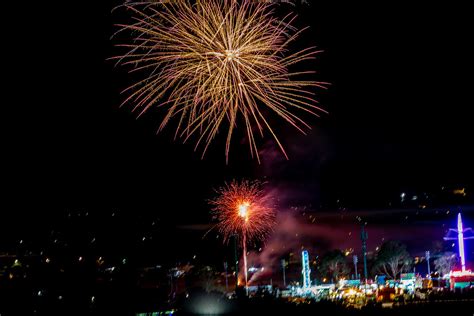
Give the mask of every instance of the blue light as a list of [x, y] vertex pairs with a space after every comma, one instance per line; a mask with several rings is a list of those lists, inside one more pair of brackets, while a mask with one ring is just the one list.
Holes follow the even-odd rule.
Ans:
[[308, 251], [304, 250], [303, 252], [302, 250], [302, 266], [303, 282], [303, 286], [304, 288], [308, 288], [311, 287], [311, 283], [310, 274], [311, 271], [309, 267], [309, 256]]

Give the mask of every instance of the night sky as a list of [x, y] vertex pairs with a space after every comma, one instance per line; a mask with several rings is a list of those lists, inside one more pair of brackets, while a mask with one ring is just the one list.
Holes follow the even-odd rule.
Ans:
[[261, 144], [262, 164], [250, 157], [247, 146], [236, 138], [231, 150], [230, 163], [226, 165], [222, 141], [215, 143], [204, 158], [190, 145], [172, 141], [172, 129], [156, 135], [163, 112], [153, 110], [137, 120], [130, 106], [119, 107], [123, 97], [119, 92], [130, 83], [125, 69], [116, 67], [108, 58], [118, 54], [111, 36], [116, 29], [113, 24], [127, 20], [122, 11], [110, 12], [120, 2], [103, 0], [90, 2], [40, 2], [6, 10], [9, 32], [3, 39], [3, 91], [2, 209], [6, 216], [1, 222], [2, 237], [12, 232], [28, 235], [62, 212], [88, 208], [95, 212], [117, 209], [123, 212], [155, 214], [167, 222], [177, 225], [205, 224], [210, 221], [206, 199], [212, 197], [214, 188], [231, 179], [244, 177], [265, 179], [282, 194], [283, 209], [295, 205], [311, 205], [315, 210], [336, 211], [340, 204], [350, 209], [384, 210], [403, 190], [434, 191], [442, 186], [465, 187], [472, 195], [474, 180], [474, 154], [472, 150], [472, 76], [468, 68], [472, 56], [468, 9], [449, 3], [380, 2], [376, 5], [333, 1], [316, 1], [294, 7], [299, 16], [297, 26], [312, 26], [301, 39], [303, 45], [314, 45], [323, 50], [314, 64], [318, 71], [317, 79], [331, 83], [330, 89], [317, 91], [321, 105], [331, 113], [309, 121], [314, 128], [308, 136], [300, 135], [280, 121], [278, 129], [291, 161], [285, 161], [268, 134]]

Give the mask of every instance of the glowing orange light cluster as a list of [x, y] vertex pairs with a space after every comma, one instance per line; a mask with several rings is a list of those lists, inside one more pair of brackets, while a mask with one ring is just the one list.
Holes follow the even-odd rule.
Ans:
[[238, 205], [238, 209], [239, 215], [240, 217], [245, 219], [245, 221], [248, 221], [248, 216], [250, 204], [249, 202], [243, 202]]
[[218, 222], [217, 227], [220, 233], [222, 233], [226, 242], [233, 235], [239, 235], [239, 237], [245, 237], [247, 241], [263, 239], [271, 230], [275, 221], [275, 211], [271, 204], [271, 202], [264, 192], [262, 183], [258, 181], [247, 181], [237, 182], [235, 180], [217, 190], [218, 196], [209, 202], [212, 206], [212, 213], [214, 217]]
[[263, 138], [265, 130], [270, 133], [286, 157], [285, 151], [268, 119], [268, 114], [273, 113], [304, 133], [310, 127], [294, 111], [299, 111], [317, 115], [323, 110], [317, 105], [312, 88], [326, 86], [321, 82], [307, 80], [303, 78], [314, 71], [289, 71], [290, 67], [305, 60], [313, 59], [318, 52], [313, 46], [289, 54], [289, 45], [301, 34], [291, 24], [295, 17], [291, 14], [282, 19], [276, 18], [270, 2], [223, 0], [192, 1], [188, 0], [164, 1], [148, 1], [124, 5], [132, 13], [135, 23], [123, 25], [121, 31], [128, 31], [133, 39], [129, 44], [119, 45], [128, 51], [117, 58], [119, 64], [132, 66], [132, 72], [139, 71], [144, 75], [141, 79], [124, 91], [129, 95], [123, 103], [134, 103], [134, 109], [142, 114], [153, 106], [166, 108], [167, 113], [162, 121], [159, 130], [163, 129], [175, 116], [178, 122], [175, 137], [181, 137], [186, 141], [192, 136], [196, 136], [196, 149], [203, 143], [203, 155], [224, 124], [227, 128], [225, 153], [228, 158], [233, 132], [238, 123], [244, 126], [252, 156], [259, 157], [254, 133], [258, 131]]

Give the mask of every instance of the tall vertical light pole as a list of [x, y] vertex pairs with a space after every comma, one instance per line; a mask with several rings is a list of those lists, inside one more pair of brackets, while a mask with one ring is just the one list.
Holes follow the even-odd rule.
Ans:
[[358, 271], [357, 267], [358, 259], [357, 255], [353, 255], [354, 270], [355, 272], [355, 279], [358, 279], [358, 273], [357, 269]]
[[430, 263], [430, 251], [426, 251], [425, 253], [425, 257], [427, 262], [428, 273], [428, 277], [431, 278]]
[[361, 232], [362, 250], [363, 257], [364, 271], [364, 278], [366, 283], [367, 281], [368, 276], [367, 267], [367, 256], [366, 258], [367, 252], [367, 243], [368, 235], [366, 231], [365, 230], [365, 223], [363, 223], [361, 228]]
[[227, 270], [228, 266], [227, 261], [224, 262], [225, 278], [226, 292], [228, 292], [228, 268]]
[[282, 266], [283, 278], [283, 282], [285, 289], [286, 287], [286, 263], [285, 259], [282, 259], [281, 262]]
[[234, 253], [235, 271], [235, 288], [237, 294], [238, 284], [238, 278], [239, 266], [237, 245], [238, 235], [234, 235]]

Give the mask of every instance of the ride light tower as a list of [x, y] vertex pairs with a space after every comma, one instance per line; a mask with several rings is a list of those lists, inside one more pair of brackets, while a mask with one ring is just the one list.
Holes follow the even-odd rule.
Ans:
[[309, 255], [307, 250], [303, 250], [305, 251], [302, 251], [302, 264], [303, 284], [303, 288], [307, 289], [307, 288], [311, 287], [311, 283], [310, 274], [311, 271], [309, 265]]
[[[458, 240], [459, 258], [460, 256], [462, 272], [466, 271], [465, 257], [464, 240], [470, 239], [474, 239], [474, 236], [464, 237], [464, 233], [468, 232], [472, 233], [473, 232], [471, 228], [463, 228], [463, 224], [462, 220], [461, 213], [458, 213], [457, 229], [449, 229], [448, 233], [444, 239], [445, 240]], [[453, 237], [450, 233], [454, 233], [457, 234], [457, 237]]]

